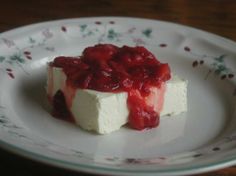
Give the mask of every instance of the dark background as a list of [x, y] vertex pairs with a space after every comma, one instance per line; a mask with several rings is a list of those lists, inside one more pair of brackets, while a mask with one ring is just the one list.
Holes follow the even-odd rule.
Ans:
[[[51, 20], [69, 18], [74, 18], [94, 16], [124, 16], [148, 18], [174, 22], [194, 27], [226, 37], [236, 41], [236, 0], [49, 0], [45, 1], [23, 0], [0, 0], [0, 32], [2, 32], [21, 26], [34, 23]], [[76, 173], [38, 163], [12, 154], [1, 149], [0, 150], [0, 175], [10, 175], [39, 176], [43, 175], [48, 176], [87, 175], [89, 174]], [[232, 167], [204, 174], [199, 174], [198, 176], [236, 176], [236, 167]]]

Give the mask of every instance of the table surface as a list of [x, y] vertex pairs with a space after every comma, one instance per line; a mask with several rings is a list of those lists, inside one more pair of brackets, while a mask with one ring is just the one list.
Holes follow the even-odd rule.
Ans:
[[[33, 23], [51, 20], [69, 18], [75, 18], [93, 16], [123, 16], [149, 18], [154, 19], [174, 22], [202, 29], [203, 30], [217, 34], [236, 41], [236, 0], [171, 0], [99, 0], [76, 0], [72, 1], [54, 0], [40, 1], [24, 0], [20, 1], [16, 0], [9, 0], [1, 3], [0, 28], [0, 32], [6, 31], [17, 27]], [[32, 161], [10, 153], [0, 149], [0, 170], [2, 174], [6, 172], [10, 175], [41, 175], [50, 176], [55, 175], [60, 176], [71, 175], [69, 176], [78, 175], [78, 173], [56, 168]], [[200, 176], [231, 176], [236, 175], [236, 166], [217, 171], [197, 175]], [[79, 173], [79, 175], [84, 175], [88, 176], [90, 174]]]

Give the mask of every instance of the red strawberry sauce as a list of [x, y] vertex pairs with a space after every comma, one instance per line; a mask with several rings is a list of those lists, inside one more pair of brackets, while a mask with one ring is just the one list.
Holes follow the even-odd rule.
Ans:
[[[168, 64], [163, 64], [158, 61], [152, 53], [145, 48], [140, 46], [134, 47], [122, 46], [124, 47], [119, 47], [109, 44], [99, 44], [85, 49], [79, 58], [62, 56], [55, 58], [53, 62], [51, 62], [49, 66], [62, 68], [67, 77], [66, 83], [69, 88], [75, 92], [76, 88], [85, 89], [90, 89], [105, 92], [111, 92], [115, 93], [122, 92], [127, 92], [128, 94], [127, 104], [129, 109], [129, 125], [133, 128], [139, 130], [158, 126], [159, 122], [159, 113], [162, 107], [165, 87], [165, 82], [170, 79], [170, 69]], [[58, 110], [63, 108], [65, 105], [65, 101], [61, 92], [58, 92], [53, 98], [55, 114], [62, 114], [64, 116], [71, 114], [68, 110]], [[155, 92], [155, 89], [161, 90], [158, 96], [156, 96], [160, 102], [158, 106], [153, 105], [152, 96]], [[73, 97], [71, 95], [71, 102], [67, 102], [67, 104], [71, 104]], [[147, 103], [151, 101], [152, 103]]]

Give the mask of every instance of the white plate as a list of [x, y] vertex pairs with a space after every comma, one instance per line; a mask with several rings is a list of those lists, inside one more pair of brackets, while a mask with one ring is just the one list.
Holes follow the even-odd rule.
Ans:
[[[175, 175], [199, 173], [222, 168], [236, 164], [236, 125], [234, 112], [236, 93], [235, 71], [236, 65], [236, 44], [224, 38], [185, 26], [152, 20], [130, 18], [105, 17], [101, 18], [85, 18], [55, 21], [31, 25], [0, 34], [0, 143], [2, 147], [14, 152], [42, 162], [65, 168], [99, 174], [122, 175]], [[120, 46], [124, 45], [143, 45], [153, 52], [161, 61], [170, 63], [172, 71], [189, 81], [188, 92], [188, 112], [178, 116], [163, 118], [159, 127], [151, 130], [137, 131], [125, 128], [108, 135], [98, 135], [84, 131], [72, 124], [52, 118], [47, 107], [45, 91], [45, 65], [52, 57], [60, 55], [80, 55], [82, 50], [89, 45], [100, 43], [112, 43]]]

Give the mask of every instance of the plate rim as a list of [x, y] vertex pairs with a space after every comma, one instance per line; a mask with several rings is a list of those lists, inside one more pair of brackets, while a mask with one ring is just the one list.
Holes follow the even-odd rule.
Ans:
[[168, 171], [164, 170], [165, 171], [157, 170], [140, 170], [137, 172], [136, 170], [132, 170], [118, 169], [106, 167], [94, 166], [78, 163], [74, 163], [67, 161], [56, 159], [35, 153], [31, 151], [26, 150], [22, 148], [8, 143], [1, 140], [0, 141], [0, 147], [1, 147], [7, 151], [11, 152], [12, 154], [16, 154], [22, 157], [38, 162], [52, 166], [70, 170], [71, 171], [83, 172], [95, 174], [108, 174], [117, 175], [117, 176], [121, 174], [125, 176], [132, 175], [137, 175], [142, 176], [140, 175], [159, 176], [175, 176], [189, 174], [195, 174], [204, 173], [209, 171], [213, 171], [217, 169], [223, 169], [223, 168], [232, 166], [236, 164], [236, 156], [232, 156], [232, 158], [230, 159], [220, 160], [219, 162], [215, 161], [214, 163], [208, 164], [199, 165], [196, 167], [189, 167], [185, 168], [181, 167], [180, 169], [168, 169]]
[[123, 19], [130, 20], [128, 19], [136, 20], [140, 21], [140, 20], [144, 21], [148, 21], [157, 22], [163, 23], [171, 25], [175, 25], [181, 27], [187, 28], [193, 30], [205, 33], [212, 35], [214, 35], [214, 37], [217, 37], [225, 39], [231, 42], [234, 42], [232, 43], [233, 45], [236, 41], [233, 40], [229, 38], [222, 36], [219, 35], [219, 34], [198, 28], [193, 26], [187, 25], [177, 22], [162, 20], [158, 19], [141, 17], [125, 16], [91, 16], [87, 17], [82, 17], [66, 18], [62, 18], [53, 20], [49, 20], [41, 21], [33, 23], [27, 24], [20, 26], [18, 26], [14, 28], [10, 28], [9, 30], [5, 30], [1, 32], [0, 31], [0, 35], [13, 32], [24, 29], [24, 28], [33, 27], [38, 27], [42, 25], [45, 25], [53, 23], [58, 23], [65, 22], [69, 23], [74, 22], [78, 20], [82, 20], [101, 19], [116, 19], [125, 20]]

